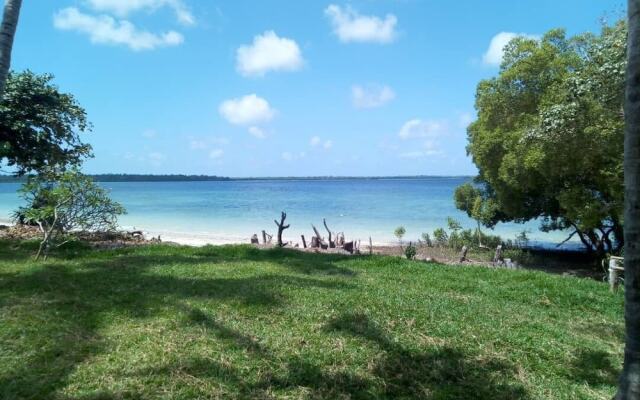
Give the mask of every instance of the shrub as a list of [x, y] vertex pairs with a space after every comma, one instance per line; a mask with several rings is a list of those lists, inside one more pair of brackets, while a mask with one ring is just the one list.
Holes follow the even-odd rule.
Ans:
[[417, 253], [416, 247], [410, 242], [409, 244], [404, 250], [406, 258], [410, 260], [414, 259]]
[[434, 230], [433, 235], [435, 243], [438, 246], [443, 247], [447, 245], [449, 241], [449, 238], [447, 232], [442, 228], [438, 228]]
[[401, 247], [402, 245], [402, 239], [406, 233], [406, 229], [402, 226], [400, 226], [395, 229], [394, 234], [398, 239], [400, 243]]
[[422, 239], [426, 245], [428, 247], [432, 247], [433, 245], [430, 235], [427, 233], [422, 233]]

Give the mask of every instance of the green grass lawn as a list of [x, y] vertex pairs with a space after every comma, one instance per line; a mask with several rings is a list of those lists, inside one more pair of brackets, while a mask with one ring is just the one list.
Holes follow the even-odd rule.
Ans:
[[110, 251], [70, 250], [41, 264], [31, 261], [32, 245], [0, 242], [0, 399], [146, 399], [243, 398], [332, 399], [421, 398], [440, 399], [611, 399], [621, 364], [623, 341], [623, 296], [610, 294], [605, 283], [533, 272], [436, 265], [385, 257], [348, 257], [279, 250], [262, 251], [246, 246], [190, 248], [159, 245]]

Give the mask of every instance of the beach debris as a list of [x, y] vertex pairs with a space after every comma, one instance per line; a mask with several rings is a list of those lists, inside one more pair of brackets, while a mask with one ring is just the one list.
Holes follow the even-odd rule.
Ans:
[[373, 250], [372, 239], [370, 235], [369, 240], [369, 255], [372, 255], [373, 254]]
[[258, 236], [259, 235], [255, 234], [251, 237], [251, 244], [259, 244], [259, 241]]
[[332, 240], [332, 233], [330, 229], [329, 229], [325, 218], [323, 218], [323, 224], [328, 233], [328, 236], [329, 248], [335, 248], [336, 246], [335, 242], [333, 241]]
[[343, 247], [343, 249], [351, 254], [353, 254], [355, 250], [355, 242], [353, 241], [349, 241], [351, 242], [346, 242]]
[[469, 249], [466, 245], [462, 247], [462, 250], [460, 256], [459, 262], [462, 262], [469, 261], [467, 258], [467, 253]]
[[312, 224], [311, 223], [312, 228], [314, 231], [316, 236], [312, 237], [312, 248], [319, 248], [324, 249], [326, 250], [329, 246], [329, 245], [325, 243], [324, 239], [320, 234], [316, 227]]
[[277, 246], [279, 247], [283, 247], [285, 246], [282, 241], [282, 234], [284, 230], [289, 228], [290, 226], [289, 224], [285, 225], [286, 214], [283, 210], [281, 213], [281, 219], [279, 223], [277, 220], [273, 220], [278, 227], [277, 242]]
[[301, 235], [301, 237], [304, 249], [305, 248], [307, 248], [307, 245], [306, 240], [304, 235]]
[[494, 263], [502, 263], [503, 261], [502, 248], [503, 250], [502, 245], [498, 245], [496, 249], [495, 254], [493, 260]]
[[263, 244], [266, 245], [271, 243], [273, 236], [265, 232], [267, 231], [263, 230], [262, 229]]

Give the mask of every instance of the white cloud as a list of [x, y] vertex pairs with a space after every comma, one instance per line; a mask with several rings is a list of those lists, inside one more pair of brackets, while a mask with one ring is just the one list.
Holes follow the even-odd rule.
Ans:
[[348, 6], [344, 9], [339, 6], [332, 4], [325, 9], [325, 14], [330, 18], [334, 32], [342, 42], [365, 42], [388, 43], [392, 42], [396, 36], [395, 28], [397, 23], [397, 17], [392, 14], [387, 14], [383, 19], [376, 16], [367, 16], [361, 15], [356, 11]]
[[220, 114], [231, 123], [237, 125], [253, 125], [271, 120], [274, 116], [276, 112], [265, 99], [259, 97], [255, 94], [251, 94], [243, 97], [224, 101], [219, 107]]
[[163, 153], [157, 152], [152, 152], [148, 154], [147, 153], [147, 158], [152, 165], [157, 167], [161, 166], [166, 159], [167, 158]]
[[152, 129], [148, 129], [150, 130], [145, 130], [142, 134], [143, 137], [147, 139], [155, 139], [158, 135], [156, 131]]
[[195, 150], [204, 150], [208, 149], [212, 145], [220, 146], [229, 144], [229, 139], [225, 137], [211, 136], [202, 138], [192, 137], [189, 138], [189, 145], [190, 149]]
[[458, 118], [458, 124], [461, 128], [465, 129], [473, 122], [474, 118], [472, 114], [470, 113], [461, 113]]
[[260, 128], [255, 126], [251, 126], [248, 130], [251, 135], [259, 139], [263, 139], [266, 138], [266, 134], [263, 129]]
[[191, 139], [189, 145], [192, 150], [203, 150], [207, 148], [209, 146], [208, 145], [204, 140], [196, 139]]
[[531, 39], [540, 39], [539, 35], [535, 35], [523, 33], [504, 32], [500, 32], [491, 39], [488, 49], [484, 54], [482, 60], [485, 65], [498, 66], [501, 64], [503, 59], [505, 46], [513, 39], [517, 37], [523, 37]]
[[352, 101], [354, 106], [361, 109], [381, 107], [391, 101], [395, 98], [395, 93], [389, 86], [383, 85], [369, 85], [365, 86], [357, 85], [352, 86]]
[[220, 159], [224, 154], [224, 150], [217, 148], [219, 149], [212, 149], [209, 153], [209, 158], [212, 159]]
[[281, 154], [282, 159], [286, 161], [293, 161], [307, 157], [305, 152], [294, 153], [286, 151]]
[[424, 121], [420, 119], [412, 119], [403, 125], [397, 135], [402, 139], [423, 138], [434, 138], [446, 134], [448, 126], [446, 122], [431, 120]]
[[300, 69], [304, 63], [300, 49], [297, 43], [291, 39], [278, 37], [274, 31], [267, 31], [260, 35], [255, 36], [252, 44], [239, 47], [236, 52], [237, 60], [237, 71], [244, 76], [261, 76], [270, 71], [295, 71]]
[[331, 140], [327, 140], [323, 141], [319, 136], [313, 136], [310, 140], [310, 144], [312, 147], [316, 147], [320, 146], [324, 149], [327, 150], [331, 149], [333, 145], [333, 141]]
[[318, 136], [313, 136], [310, 140], [310, 145], [314, 147], [319, 145], [321, 142], [321, 138]]
[[97, 11], [113, 13], [120, 17], [126, 17], [130, 14], [141, 10], [154, 11], [166, 6], [172, 8], [175, 13], [178, 22], [184, 25], [191, 25], [195, 24], [195, 18], [188, 8], [182, 0], [87, 0], [88, 5]]
[[175, 46], [181, 44], [184, 40], [183, 36], [179, 33], [174, 31], [169, 31], [162, 34], [155, 34], [150, 32], [137, 29], [133, 24], [125, 20], [117, 20], [107, 15], [94, 16], [82, 13], [76, 8], [70, 7], [58, 11], [54, 16], [54, 27], [61, 30], [74, 31], [88, 35], [92, 43], [114, 45], [124, 45], [135, 51], [150, 50], [160, 47]]

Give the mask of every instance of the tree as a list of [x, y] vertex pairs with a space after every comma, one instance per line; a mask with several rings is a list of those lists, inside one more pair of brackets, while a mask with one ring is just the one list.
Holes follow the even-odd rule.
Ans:
[[0, 163], [7, 165], [18, 175], [49, 169], [63, 169], [80, 165], [83, 159], [91, 156], [91, 147], [81, 141], [79, 134], [90, 130], [91, 126], [87, 121], [85, 112], [72, 95], [62, 93], [51, 83], [53, 75], [38, 75], [27, 71], [18, 74], [10, 73], [4, 96], [0, 105]]
[[30, 177], [20, 190], [20, 194], [27, 204], [15, 213], [29, 223], [37, 224], [43, 236], [35, 259], [39, 259], [41, 255], [46, 258], [49, 250], [53, 245], [58, 246], [67, 243], [59, 239], [79, 231], [106, 231], [115, 229], [117, 225], [117, 217], [125, 212], [124, 208], [118, 203], [110, 199], [107, 192], [95, 184], [91, 178], [83, 175], [76, 170], [71, 170], [58, 175], [45, 173]]
[[540, 39], [516, 38], [506, 46], [504, 59], [497, 77], [479, 82], [476, 97], [477, 120], [468, 128], [469, 145], [467, 149], [479, 171], [476, 183], [481, 189], [482, 201], [490, 207], [483, 223], [488, 227], [506, 221], [524, 222], [535, 219], [541, 219], [543, 230], [572, 230], [571, 236], [577, 235], [588, 250], [603, 254], [608, 250], [619, 251], [624, 243], [623, 230], [623, 95], [626, 60], [626, 24], [621, 22], [611, 26], [604, 26], [600, 35], [586, 34], [567, 38], [563, 30], [551, 30]]
[[405, 234], [406, 234], [406, 230], [403, 226], [399, 226], [394, 230], [394, 234], [397, 238], [399, 241], [399, 243], [402, 250], [403, 245], [402, 240]]
[[0, 99], [2, 99], [8, 77], [11, 61], [11, 56], [15, 34], [17, 27], [22, 0], [5, 0], [5, 3], [2, 22], [0, 26]]
[[479, 247], [483, 247], [482, 242], [482, 237], [481, 224], [490, 225], [495, 212], [494, 203], [489, 200], [485, 200], [482, 189], [475, 186], [470, 183], [466, 183], [456, 188], [454, 195], [455, 206], [460, 210], [466, 212], [469, 217], [477, 221], [477, 234]]
[[616, 399], [621, 400], [640, 399], [640, 5], [640, 0], [628, 0], [628, 58], [625, 103], [625, 134], [624, 157], [625, 189], [625, 223], [624, 227], [625, 243], [624, 263], [625, 275], [625, 314], [626, 336], [624, 363]]

